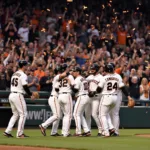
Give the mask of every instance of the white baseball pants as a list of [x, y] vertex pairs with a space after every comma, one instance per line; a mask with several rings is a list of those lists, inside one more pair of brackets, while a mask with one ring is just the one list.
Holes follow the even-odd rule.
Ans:
[[90, 98], [90, 103], [86, 106], [85, 111], [85, 116], [86, 120], [89, 130], [91, 130], [91, 115], [95, 121], [98, 128], [98, 132], [101, 133], [102, 132], [101, 123], [99, 117], [99, 111], [100, 97], [98, 96], [99, 97]]
[[110, 136], [109, 131], [110, 127], [109, 125], [110, 123], [112, 127], [110, 128], [114, 128], [111, 122], [111, 119], [110, 121], [109, 119], [110, 122], [108, 122], [108, 118], [110, 111], [113, 110], [114, 107], [116, 106], [118, 97], [116, 96], [118, 95], [103, 95], [101, 99], [99, 110], [99, 117], [101, 121], [102, 126], [102, 130], [104, 131], [102, 131], [105, 136]]
[[113, 125], [115, 129], [115, 133], [119, 134], [119, 128], [120, 122], [119, 113], [122, 100], [122, 94], [121, 90], [118, 94], [118, 100], [116, 106], [110, 111], [110, 115], [112, 122]]
[[52, 116], [43, 123], [42, 124], [42, 125], [45, 129], [50, 125], [53, 123], [51, 133], [51, 135], [56, 134], [58, 130], [59, 123], [61, 118], [61, 111], [60, 106], [58, 102], [58, 98], [55, 96], [50, 96], [49, 101], [48, 99], [49, 106], [50, 106], [53, 113], [53, 116]]
[[85, 107], [89, 104], [90, 100], [88, 95], [82, 95], [78, 97], [74, 108], [74, 112], [73, 115], [75, 120], [76, 128], [76, 134], [80, 134], [82, 133], [81, 124], [85, 133], [86, 132], [90, 131], [88, 127], [87, 123], [84, 116]]
[[10, 93], [9, 98], [10, 105], [12, 110], [13, 115], [10, 120], [7, 128], [5, 131], [5, 132], [10, 134], [13, 128], [13, 127], [18, 119], [19, 118], [18, 126], [17, 135], [16, 135], [17, 137], [22, 135], [24, 132], [24, 127], [27, 115], [27, 109], [25, 100], [23, 95], [19, 93]]
[[62, 125], [62, 133], [64, 137], [68, 136], [70, 133], [70, 128], [72, 117], [73, 106], [71, 94], [69, 93], [60, 93], [58, 99], [58, 101], [60, 105], [60, 107], [64, 115]]

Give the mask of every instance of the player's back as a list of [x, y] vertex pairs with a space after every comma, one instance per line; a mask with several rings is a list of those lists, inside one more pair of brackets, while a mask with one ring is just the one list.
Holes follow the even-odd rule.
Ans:
[[101, 86], [103, 83], [103, 87], [102, 94], [118, 94], [118, 92], [121, 86], [125, 86], [124, 85], [122, 82], [121, 76], [117, 74], [107, 74], [107, 75], [103, 77], [103, 82], [102, 80]]
[[13, 92], [17, 92], [25, 94], [25, 92], [23, 86], [24, 85], [28, 84], [27, 83], [27, 76], [23, 71], [19, 70], [17, 71], [12, 75], [11, 80], [11, 84], [10, 91]]
[[84, 78], [82, 76], [78, 76], [75, 80], [75, 88], [79, 89], [78, 90], [78, 93], [77, 91], [76, 96], [79, 96], [84, 94], [88, 94], [88, 81]]
[[[59, 81], [60, 82], [59, 89], [59, 93], [65, 93], [63, 92], [70, 93], [72, 92], [72, 90], [69, 82], [71, 82], [71, 85], [74, 85], [74, 79], [72, 75], [67, 76], [69, 77], [64, 78]], [[68, 82], [68, 80], [69, 80], [69, 81]]]
[[95, 91], [97, 89], [98, 85], [103, 78], [104, 77], [100, 74], [96, 74], [98, 75], [95, 75], [91, 81], [90, 80], [89, 89], [91, 91]]
[[52, 84], [52, 88], [51, 95], [56, 96], [58, 96], [58, 92], [57, 94], [56, 89], [57, 87], [59, 90], [59, 86], [60, 84], [58, 80], [59, 80], [59, 76], [61, 75], [56, 75], [53, 79]]

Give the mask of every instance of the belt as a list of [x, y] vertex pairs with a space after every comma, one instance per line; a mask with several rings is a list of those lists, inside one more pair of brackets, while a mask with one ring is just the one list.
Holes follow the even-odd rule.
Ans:
[[63, 93], [58, 93], [61, 94], [71, 94], [68, 92], [61, 92]]
[[98, 97], [100, 95], [94, 95], [94, 97]]
[[57, 97], [59, 96], [51, 95], [49, 96], [52, 97]]
[[118, 95], [116, 94], [103, 94], [106, 95]]
[[20, 94], [25, 95], [24, 93], [16, 92], [10, 92], [12, 93], [16, 93]]
[[83, 94], [76, 97], [87, 95], [88, 94]]

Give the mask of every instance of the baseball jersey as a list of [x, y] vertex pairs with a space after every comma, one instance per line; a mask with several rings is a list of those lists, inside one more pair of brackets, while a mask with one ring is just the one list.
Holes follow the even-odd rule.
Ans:
[[78, 91], [76, 94], [76, 97], [84, 94], [88, 94], [88, 83], [86, 79], [81, 76], [79, 76], [75, 79], [75, 83], [74, 88], [79, 90]]
[[[89, 75], [86, 79], [88, 83], [88, 89], [90, 85], [90, 82], [94, 79], [94, 75]], [[90, 91], [89, 88], [88, 90]]]
[[60, 89], [59, 88], [59, 81], [58, 83], [59, 77], [61, 75], [56, 75], [53, 80], [52, 84], [52, 88], [51, 95], [56, 96], [58, 96], [58, 94], [55, 89], [56, 88]]
[[92, 79], [93, 81], [94, 76], [95, 75], [89, 75], [86, 79], [89, 83]]
[[96, 91], [96, 90], [98, 86], [98, 85], [103, 78], [104, 77], [100, 74], [96, 74], [96, 75], [92, 77], [94, 78], [90, 80], [89, 87], [89, 91]]
[[[73, 92], [72, 91], [71, 87], [72, 86], [74, 85], [74, 79], [72, 75], [70, 75], [66, 78], [69, 78], [67, 79], [65, 78], [62, 79], [58, 82], [60, 82], [59, 89], [59, 93], [63, 93], [64, 92], [69, 93]], [[71, 86], [70, 85], [68, 82], [68, 79], [69, 79], [70, 83], [71, 81]]]
[[102, 89], [102, 94], [118, 94], [119, 89], [124, 86], [124, 84], [120, 75], [116, 74], [107, 74], [106, 77], [105, 75], [101, 81], [98, 86], [102, 88], [103, 90]]
[[11, 79], [11, 84], [10, 91], [12, 92], [16, 92], [24, 94], [26, 93], [23, 87], [23, 86], [28, 84], [27, 79], [27, 75], [21, 70], [16, 71], [12, 76]]

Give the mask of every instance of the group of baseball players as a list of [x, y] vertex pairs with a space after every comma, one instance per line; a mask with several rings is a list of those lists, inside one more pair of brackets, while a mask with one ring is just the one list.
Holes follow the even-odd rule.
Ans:
[[[93, 63], [90, 68], [88, 77], [85, 77], [82, 69], [78, 66], [76, 66], [71, 69], [65, 64], [59, 65], [55, 68], [55, 76], [53, 80], [53, 86], [50, 97], [48, 100], [50, 106], [53, 113], [53, 115], [43, 123], [39, 125], [42, 134], [46, 137], [46, 128], [52, 124], [51, 136], [61, 136], [68, 137], [73, 136], [82, 137], [86, 137], [91, 135], [91, 115], [96, 123], [98, 130], [97, 137], [102, 137], [119, 136], [119, 111], [121, 103], [122, 96], [122, 92], [130, 99], [131, 99], [125, 87], [120, 75], [114, 73], [115, 65], [112, 63], [106, 64], [105, 69], [105, 76], [100, 75], [99, 71], [100, 67], [97, 63]], [[24, 138], [29, 137], [24, 134], [24, 126], [27, 114], [27, 109], [24, 97], [25, 92], [34, 100], [35, 98], [32, 92], [29, 91], [27, 80], [27, 75], [24, 73], [27, 67], [27, 62], [22, 59], [19, 63], [19, 70], [12, 75], [11, 82], [11, 92], [9, 96], [9, 100], [12, 110], [13, 115], [10, 120], [8, 126], [3, 135], [7, 137], [13, 137], [11, 133], [13, 127], [17, 120], [19, 119], [18, 123], [17, 138]], [[71, 135], [70, 132], [71, 121], [74, 116], [76, 128], [74, 135]], [[62, 133], [58, 135], [58, 128], [60, 120], [62, 117]], [[73, 106], [73, 99], [76, 99], [74, 109]]]
[[[98, 132], [97, 136], [102, 137], [119, 136], [119, 111], [121, 103], [122, 97], [122, 91], [130, 100], [131, 98], [126, 89], [122, 80], [121, 76], [115, 73], [114, 74], [115, 65], [112, 63], [105, 65], [105, 71], [106, 75], [104, 76], [100, 75], [99, 71], [100, 67], [98, 64], [94, 63], [90, 68], [88, 77], [83, 76], [83, 73], [81, 68], [77, 66], [69, 70], [66, 64], [59, 66], [55, 69], [56, 75], [53, 80], [53, 89], [50, 96], [49, 100], [49, 104], [53, 113], [51, 117], [39, 126], [43, 135], [46, 136], [46, 128], [52, 124], [51, 136], [61, 136], [68, 137], [72, 136], [70, 133], [70, 127], [72, 118], [74, 117], [76, 128], [75, 132], [73, 136], [84, 137], [91, 135], [91, 115], [95, 121], [98, 128]], [[62, 126], [62, 133], [58, 135], [58, 130], [59, 122], [62, 116], [63, 113]], [[73, 96], [76, 100], [75, 105], [73, 110]]]

